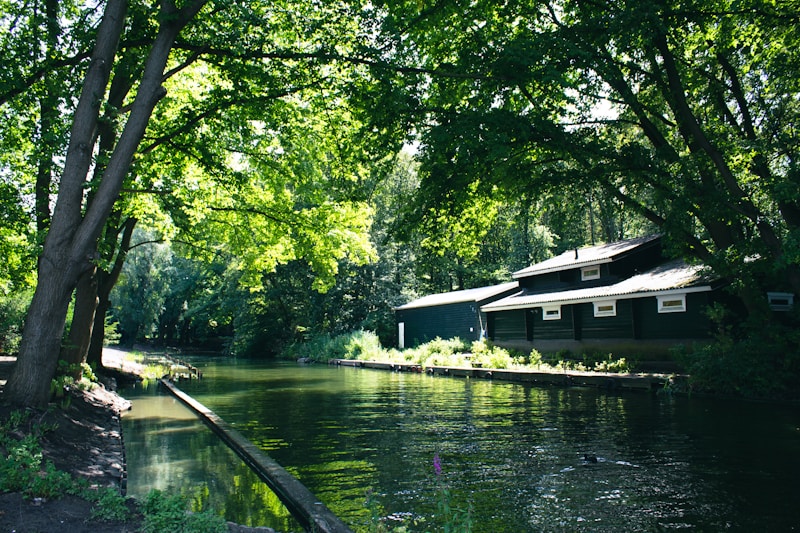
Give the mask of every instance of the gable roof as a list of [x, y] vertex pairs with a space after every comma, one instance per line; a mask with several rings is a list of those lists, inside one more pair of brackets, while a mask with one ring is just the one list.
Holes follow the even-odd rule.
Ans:
[[687, 264], [681, 260], [675, 260], [612, 285], [572, 290], [527, 294], [523, 291], [480, 307], [482, 311], [497, 311], [530, 308], [549, 304], [560, 305], [619, 298], [637, 298], [674, 293], [703, 292], [712, 290], [711, 281], [703, 266]]
[[559, 255], [518, 271], [511, 275], [515, 279], [535, 275], [555, 272], [604, 263], [609, 263], [623, 255], [635, 249], [656, 242], [661, 236], [656, 234], [637, 238], [567, 251]]
[[518, 282], [514, 281], [498, 285], [429, 295], [412, 301], [403, 305], [393, 308], [396, 310], [401, 310], [450, 304], [470, 302], [480, 302], [489, 298], [500, 295], [518, 288]]

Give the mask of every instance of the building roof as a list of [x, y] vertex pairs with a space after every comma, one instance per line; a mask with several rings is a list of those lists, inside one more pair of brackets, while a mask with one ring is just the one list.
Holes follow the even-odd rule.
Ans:
[[712, 290], [711, 281], [703, 267], [698, 265], [689, 265], [681, 260], [675, 260], [612, 285], [580, 289], [529, 294], [522, 291], [481, 307], [481, 311], [497, 311], [539, 307], [543, 305], [561, 305], [591, 301], [606, 300], [621, 298], [637, 298], [674, 293], [701, 292]]
[[515, 289], [519, 286], [517, 281], [497, 285], [430, 295], [412, 301], [401, 306], [395, 307], [395, 310], [401, 310], [467, 302], [479, 302]]
[[580, 267], [612, 262], [619, 257], [635, 249], [658, 240], [661, 235], [651, 235], [622, 241], [567, 251], [557, 256], [513, 273], [512, 278], [517, 279], [529, 276], [561, 271]]

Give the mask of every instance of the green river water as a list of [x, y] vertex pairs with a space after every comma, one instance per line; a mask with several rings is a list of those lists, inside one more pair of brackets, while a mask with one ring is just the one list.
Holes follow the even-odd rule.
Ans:
[[[370, 521], [379, 517], [395, 527], [405, 524], [410, 532], [445, 531], [438, 505], [446, 488], [451, 507], [470, 511], [474, 533], [508, 533], [550, 531], [800, 531], [800, 410], [797, 406], [578, 388], [560, 388], [353, 368], [263, 362], [225, 358], [196, 358], [191, 361], [204, 371], [204, 380], [180, 383], [180, 387], [215, 412], [293, 474], [357, 533], [370, 531]], [[137, 387], [121, 391], [134, 405], [123, 418], [130, 496], [144, 496], [151, 488], [182, 490], [241, 524], [269, 526], [284, 532], [301, 530], [271, 491], [224, 444], [176, 400], [157, 387]], [[435, 454], [441, 459], [441, 473], [437, 476], [433, 464]], [[596, 455], [597, 463], [584, 461], [584, 454]]]

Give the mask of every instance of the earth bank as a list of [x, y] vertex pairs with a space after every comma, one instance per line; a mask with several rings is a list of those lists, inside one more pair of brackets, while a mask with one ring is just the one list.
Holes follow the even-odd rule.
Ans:
[[[86, 479], [92, 488], [114, 487], [124, 493], [126, 479], [124, 443], [120, 419], [121, 413], [131, 407], [130, 403], [115, 392], [116, 380], [105, 376], [93, 390], [70, 390], [67, 395], [44, 411], [31, 411], [31, 423], [57, 428], [47, 432], [42, 440], [42, 452], [45, 459], [51, 461], [58, 470], [70, 473], [73, 477]], [[66, 531], [80, 533], [123, 533], [140, 531], [144, 520], [134, 501], [130, 499], [126, 502], [132, 517], [124, 522], [110, 522], [92, 518], [93, 503], [81, 498], [69, 495], [55, 499], [25, 498], [22, 493], [1, 493], [0, 498], [0, 532], [26, 533]], [[141, 372], [141, 366], [126, 360], [124, 351], [106, 348], [103, 357], [104, 366], [119, 371], [118, 377], [135, 375]], [[0, 360], [0, 420], [7, 421], [15, 409], [2, 401], [2, 391], [15, 359], [3, 356]], [[275, 533], [271, 528], [252, 528], [229, 523], [229, 532], [248, 532]]]

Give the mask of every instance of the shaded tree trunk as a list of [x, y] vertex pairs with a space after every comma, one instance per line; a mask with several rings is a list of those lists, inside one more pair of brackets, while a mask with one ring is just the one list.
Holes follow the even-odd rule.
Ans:
[[70, 375], [76, 380], [80, 378], [82, 373], [80, 366], [84, 361], [91, 341], [95, 312], [98, 304], [97, 291], [97, 269], [93, 268], [81, 274], [76, 287], [72, 323], [67, 343], [62, 349], [61, 357], [69, 366]]
[[115, 203], [156, 104], [165, 94], [161, 84], [165, 67], [175, 39], [180, 31], [201, 9], [206, 0], [194, 0], [178, 11], [170, 0], [163, 0], [161, 7], [162, 24], [149, 54], [127, 122], [103, 175], [91, 204], [83, 215], [84, 184], [90, 168], [100, 107], [125, 21], [127, 3], [123, 0], [108, 0], [98, 31], [95, 47], [74, 118], [66, 160], [50, 228], [39, 263], [39, 280], [25, 325], [17, 363], [6, 385], [6, 399], [13, 404], [43, 408], [48, 403], [50, 396], [50, 382], [54, 375], [70, 297], [80, 277], [91, 268], [98, 238]]
[[[105, 319], [111, 304], [108, 293], [104, 291], [98, 291], [98, 304], [93, 319], [92, 333], [90, 343], [86, 355], [86, 362], [99, 370], [104, 368], [102, 358], [105, 339]], [[103, 273], [99, 273], [98, 287], [104, 285], [102, 279], [106, 277]]]
[[93, 319], [91, 341], [86, 354], [86, 361], [99, 369], [103, 369], [102, 355], [105, 338], [105, 320], [107, 312], [111, 308], [110, 293], [118, 280], [124, 264], [125, 259], [130, 248], [133, 231], [137, 222], [137, 218], [131, 217], [125, 221], [121, 243], [113, 266], [110, 272], [98, 271], [97, 296], [98, 304]]
[[[123, 238], [119, 248], [112, 272], [108, 274], [101, 269], [96, 270], [94, 284], [83, 289], [91, 289], [95, 304], [93, 312], [77, 316], [77, 307], [71, 326], [70, 337], [77, 327], [81, 332], [74, 335], [82, 338], [88, 335], [89, 341], [79, 354], [75, 354], [74, 358], [93, 365], [98, 369], [102, 368], [102, 350], [105, 334], [105, 316], [110, 306], [108, 296], [119, 275], [129, 246], [133, 227], [136, 223], [136, 219], [130, 217], [123, 226]], [[112, 153], [117, 140], [116, 130], [113, 125], [117, 118], [117, 110], [122, 108], [125, 99], [133, 85], [130, 69], [123, 63], [115, 71], [108, 96], [109, 110], [104, 120], [98, 124], [99, 140], [98, 153], [106, 156], [97, 158], [93, 181], [99, 182], [105, 169], [99, 162], [108, 158]], [[108, 221], [106, 225], [105, 242], [105, 249], [109, 250], [106, 260], [110, 261], [117, 247], [119, 232], [118, 226], [111, 231], [112, 223]], [[90, 349], [95, 342], [95, 334], [99, 335], [100, 348], [89, 358]], [[116, 217], [110, 217], [115, 225], [119, 223], [119, 212]], [[113, 278], [110, 286], [106, 287], [109, 278]], [[88, 202], [91, 202], [94, 195], [90, 193]], [[78, 284], [78, 292], [82, 289], [82, 284]], [[100, 313], [100, 320], [97, 320], [97, 313]], [[76, 300], [80, 297], [76, 293]]]

